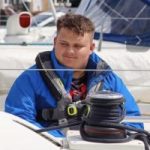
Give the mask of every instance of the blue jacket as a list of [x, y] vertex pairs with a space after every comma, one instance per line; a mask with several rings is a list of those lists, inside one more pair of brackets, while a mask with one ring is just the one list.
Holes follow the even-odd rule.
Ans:
[[[39, 109], [47, 108], [51, 107], [54, 108], [58, 105], [55, 99], [49, 91], [42, 78], [39, 71], [37, 70], [37, 66], [35, 65], [30, 68], [36, 70], [32, 71], [34, 70], [29, 70], [25, 71], [17, 78], [12, 87], [7, 97], [5, 105], [5, 111], [11, 113], [20, 117], [40, 127], [44, 127], [44, 125], [36, 121], [37, 111]], [[123, 82], [114, 72], [110, 71], [107, 71], [100, 74], [87, 72], [87, 90], [91, 89], [94, 85], [101, 81], [103, 81], [103, 89], [121, 93], [124, 97], [126, 100], [125, 105], [126, 111], [126, 115], [131, 116], [129, 115], [136, 116], [140, 115], [139, 110], [134, 99], [126, 87]], [[63, 83], [65, 88], [69, 92], [71, 87], [71, 83], [73, 75], [73, 71], [56, 71], [57, 75], [59, 76]], [[88, 66], [87, 64], [87, 69], [96, 69], [98, 63], [103, 60], [94, 53], [92, 53], [89, 59]], [[54, 51], [50, 51], [50, 58], [52, 62], [54, 69], [66, 69], [66, 67], [60, 64], [59, 63], [56, 58], [55, 55]], [[57, 130], [51, 131], [51, 133], [55, 136], [62, 136], [61, 132]], [[136, 126], [137, 128], [141, 128], [143, 124], [133, 123], [132, 122], [131, 126]]]

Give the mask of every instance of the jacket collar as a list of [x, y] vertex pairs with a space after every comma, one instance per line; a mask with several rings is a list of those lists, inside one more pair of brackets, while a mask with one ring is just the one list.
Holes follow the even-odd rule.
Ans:
[[[59, 76], [65, 87], [68, 92], [69, 92], [70, 89], [73, 76], [73, 70], [66, 71], [66, 69], [70, 69], [65, 66], [59, 63], [55, 55], [54, 48], [50, 53], [50, 58], [52, 62], [52, 64], [55, 70], [56, 69], [61, 69], [61, 72], [60, 70], [56, 70], [57, 75]], [[93, 52], [90, 56], [89, 59], [86, 69], [102, 69], [102, 70], [106, 69], [110, 69], [110, 68], [107, 64], [107, 63], [102, 60], [97, 54]], [[90, 89], [93, 85], [98, 83], [98, 82], [103, 80], [104, 78], [104, 74], [108, 74], [110, 72], [106, 71], [93, 71], [91, 72], [86, 72], [87, 78], [87, 82], [88, 80], [87, 85], [88, 89]], [[106, 64], [105, 65], [103, 69], [103, 67], [97, 67], [102, 63]]]

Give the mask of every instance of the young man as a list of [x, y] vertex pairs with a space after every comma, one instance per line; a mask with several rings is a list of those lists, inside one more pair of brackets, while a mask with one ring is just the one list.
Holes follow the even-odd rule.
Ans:
[[[54, 49], [49, 52], [43, 53], [37, 56], [36, 61], [36, 65], [32, 66], [31, 69], [35, 69], [35, 71], [28, 70], [23, 73], [17, 78], [12, 87], [10, 91], [6, 100], [5, 107], [5, 111], [16, 115], [40, 127], [48, 126], [52, 124], [51, 118], [55, 118], [54, 117], [54, 111], [49, 110], [57, 110], [55, 114], [57, 117], [56, 118], [61, 116], [60, 110], [63, 105], [66, 101], [72, 102], [86, 99], [86, 96], [97, 90], [107, 90], [120, 93], [123, 95], [126, 100], [125, 105], [127, 115], [134, 115], [132, 116], [140, 115], [139, 110], [134, 99], [120, 78], [116, 74], [111, 71], [103, 71], [111, 68], [103, 61], [103, 60], [94, 53], [95, 44], [93, 43], [94, 27], [91, 21], [87, 18], [83, 16], [79, 15], [70, 14], [66, 14], [58, 19], [57, 24], [57, 34], [54, 40]], [[48, 69], [53, 69], [53, 71], [40, 71], [36, 70], [37, 68], [41, 69], [44, 65]], [[55, 136], [61, 136], [61, 132], [57, 130], [50, 132]], [[138, 124], [129, 124], [132, 126], [138, 127], [142, 127], [142, 125], [137, 123]], [[86, 72], [85, 69], [93, 69], [92, 72]], [[63, 99], [58, 102], [58, 98]], [[48, 74], [48, 77], [44, 77]], [[93, 71], [97, 69], [98, 71]]]

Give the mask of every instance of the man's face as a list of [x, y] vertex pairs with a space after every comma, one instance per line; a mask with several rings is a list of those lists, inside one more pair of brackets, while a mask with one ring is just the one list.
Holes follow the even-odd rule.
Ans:
[[54, 45], [56, 58], [57, 58], [59, 62], [67, 67], [75, 69], [83, 69], [86, 67], [88, 60], [90, 54], [91, 54], [95, 47], [95, 45], [96, 44], [92, 43], [92, 37], [90, 33], [85, 33], [84, 36], [79, 35], [66, 28], [62, 28], [57, 35], [54, 40]]

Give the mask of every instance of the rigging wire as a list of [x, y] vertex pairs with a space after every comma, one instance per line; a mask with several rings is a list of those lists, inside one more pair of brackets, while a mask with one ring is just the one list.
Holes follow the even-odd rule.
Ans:
[[46, 71], [44, 70], [51, 71], [83, 71], [87, 72], [96, 71], [94, 72], [103, 71], [108, 71], [106, 72], [115, 71], [119, 71], [124, 72], [122, 71], [131, 72], [140, 72], [138, 71], [143, 72], [150, 72], [150, 69], [106, 69], [108, 70], [104, 69], [38, 69], [24, 68], [0, 68], [0, 70], [5, 70], [3, 71], [7, 70], [10, 71], [17, 70], [15, 71], [19, 70], [23, 70], [34, 71]]
[[[26, 71], [24, 70], [33, 71], [79, 71], [90, 72], [94, 72], [92, 71], [96, 72], [103, 71], [112, 72], [110, 71], [119, 72], [150, 72], [150, 69], [135, 69], [137, 70], [133, 69], [106, 69], [108, 70], [104, 69], [39, 69], [23, 68], [0, 68], [0, 71]], [[150, 85], [146, 84], [144, 86], [143, 82], [142, 84], [128, 83], [126, 83], [127, 86], [132, 87], [141, 87], [146, 88], [150, 87]]]

